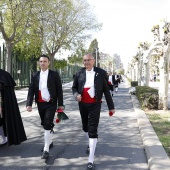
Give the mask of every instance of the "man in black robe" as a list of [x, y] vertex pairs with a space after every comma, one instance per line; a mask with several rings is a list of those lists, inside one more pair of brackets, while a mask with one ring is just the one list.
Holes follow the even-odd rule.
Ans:
[[3, 140], [2, 144], [8, 144], [8, 146], [13, 145], [19, 145], [19, 144], [27, 139], [24, 128], [20, 113], [16, 97], [14, 90], [14, 88], [16, 85], [15, 81], [9, 73], [1, 69], [0, 70], [0, 135], [2, 136]]

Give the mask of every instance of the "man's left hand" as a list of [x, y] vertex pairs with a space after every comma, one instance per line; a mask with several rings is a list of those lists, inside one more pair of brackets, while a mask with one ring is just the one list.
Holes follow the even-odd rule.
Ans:
[[64, 106], [58, 106], [58, 109], [64, 110]]
[[113, 115], [115, 112], [115, 110], [113, 109], [111, 110], [109, 110], [109, 116], [113, 116]]

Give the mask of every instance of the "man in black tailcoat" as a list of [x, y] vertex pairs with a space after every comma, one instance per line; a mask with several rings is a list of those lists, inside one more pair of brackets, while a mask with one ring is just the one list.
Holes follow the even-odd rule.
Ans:
[[83, 63], [85, 67], [79, 70], [75, 75], [72, 88], [73, 95], [74, 95], [76, 100], [78, 101], [80, 113], [82, 121], [82, 128], [85, 134], [89, 141], [89, 144], [87, 148], [86, 153], [89, 153], [89, 157], [87, 166], [87, 170], [94, 170], [94, 155], [98, 137], [98, 127], [100, 115], [102, 99], [104, 93], [105, 97], [109, 111], [109, 115], [111, 116], [115, 113], [113, 100], [109, 91], [107, 73], [102, 69], [94, 66], [95, 60], [92, 54], [88, 54], [83, 57]]
[[53, 122], [56, 110], [58, 105], [58, 108], [63, 110], [64, 109], [63, 104], [63, 93], [61, 80], [59, 75], [57, 71], [50, 70], [48, 67], [49, 67], [50, 61], [49, 57], [46, 55], [41, 55], [39, 58], [39, 63], [41, 70], [41, 71], [36, 72], [32, 75], [28, 93], [26, 107], [27, 107], [27, 111], [31, 112], [32, 110], [32, 105], [34, 97], [35, 95], [35, 101], [37, 104], [39, 115], [40, 115], [41, 123], [44, 129], [44, 148], [42, 149], [42, 153], [41, 158], [46, 160], [49, 156], [49, 150], [53, 145], [52, 138], [52, 134], [54, 125]]
[[113, 75], [113, 79], [114, 87], [116, 94], [118, 91], [118, 87], [120, 79], [119, 75], [115, 72]]

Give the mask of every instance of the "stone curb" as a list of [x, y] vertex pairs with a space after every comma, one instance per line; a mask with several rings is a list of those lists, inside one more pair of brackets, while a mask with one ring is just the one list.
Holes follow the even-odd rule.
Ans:
[[144, 111], [140, 109], [140, 105], [138, 100], [136, 96], [135, 95], [131, 95], [131, 98], [135, 112], [138, 114], [137, 119], [141, 136], [142, 137], [143, 143], [145, 150], [148, 162], [149, 169], [152, 170], [170, 170], [170, 160], [163, 147], [152, 126]]

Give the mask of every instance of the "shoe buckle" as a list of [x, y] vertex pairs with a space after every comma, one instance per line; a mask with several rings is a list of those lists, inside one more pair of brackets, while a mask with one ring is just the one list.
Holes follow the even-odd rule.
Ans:
[[88, 165], [88, 168], [92, 168], [93, 166], [92, 165]]

